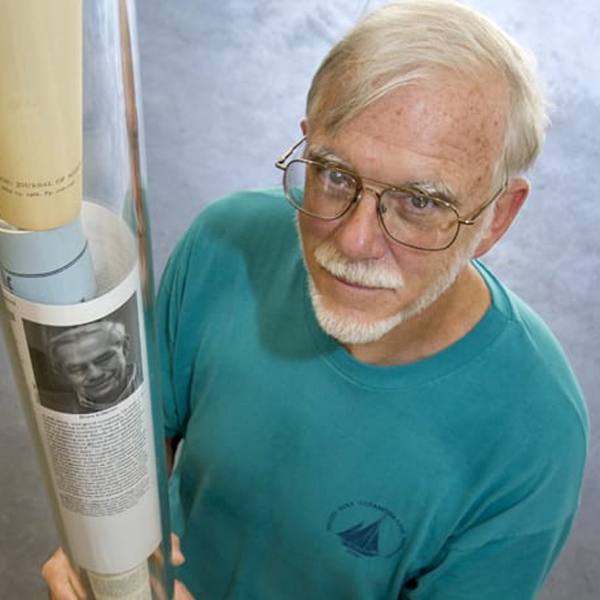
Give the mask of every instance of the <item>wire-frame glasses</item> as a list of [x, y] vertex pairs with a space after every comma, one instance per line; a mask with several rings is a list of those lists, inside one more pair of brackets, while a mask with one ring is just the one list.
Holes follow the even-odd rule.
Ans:
[[[377, 197], [377, 215], [383, 230], [395, 242], [415, 249], [431, 251], [441, 251], [451, 246], [457, 238], [461, 225], [473, 225], [485, 210], [506, 190], [506, 183], [488, 200], [481, 205], [470, 217], [462, 217], [452, 202], [411, 187], [392, 186], [375, 180], [362, 177], [331, 162], [293, 156], [306, 141], [304, 136], [276, 161], [275, 166], [283, 170], [283, 187], [287, 199], [292, 206], [306, 215], [325, 220], [333, 220], [341, 218], [360, 200], [365, 189], [370, 191]], [[366, 185], [366, 181], [377, 186]]]

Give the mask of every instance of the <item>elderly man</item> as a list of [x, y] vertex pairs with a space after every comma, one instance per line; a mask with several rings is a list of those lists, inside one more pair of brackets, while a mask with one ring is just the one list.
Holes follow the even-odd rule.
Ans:
[[104, 320], [69, 328], [54, 337], [47, 344], [47, 354], [55, 370], [62, 375], [72, 388], [74, 393], [66, 403], [64, 393], [62, 402], [58, 402], [59, 394], [42, 393], [42, 401], [47, 407], [66, 412], [83, 413], [100, 411], [115, 405], [132, 394], [139, 383], [139, 376], [135, 364], [128, 362], [129, 340], [123, 324], [109, 320]]
[[532, 60], [508, 36], [473, 10], [442, 0], [407, 0], [375, 11], [333, 48], [314, 78], [299, 141], [276, 162], [283, 173], [283, 190], [238, 194], [207, 207], [178, 245], [165, 272], [159, 297], [168, 448], [185, 440], [171, 482], [173, 517], [187, 560], [178, 575], [197, 599], [524, 600], [534, 599], [565, 541], [576, 515], [587, 445], [587, 414], [576, 382], [560, 347], [539, 317], [477, 260], [503, 236], [524, 203], [529, 187], [523, 176], [540, 152], [547, 120]]

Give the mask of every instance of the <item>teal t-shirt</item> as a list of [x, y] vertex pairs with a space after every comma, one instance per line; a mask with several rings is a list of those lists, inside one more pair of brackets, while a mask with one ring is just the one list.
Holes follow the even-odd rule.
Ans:
[[564, 542], [576, 515], [587, 443], [587, 416], [581, 394], [560, 346], [536, 314], [496, 280], [482, 264], [476, 263], [490, 290], [494, 303], [471, 333], [439, 354], [406, 366], [380, 367], [360, 363], [319, 328], [312, 311], [293, 215], [279, 190], [238, 194], [208, 206], [175, 249], [163, 277], [159, 299], [167, 436], [184, 436], [184, 446], [171, 483], [172, 511], [187, 561], [178, 574], [198, 600], [397, 600], [522, 600], [534, 598]]

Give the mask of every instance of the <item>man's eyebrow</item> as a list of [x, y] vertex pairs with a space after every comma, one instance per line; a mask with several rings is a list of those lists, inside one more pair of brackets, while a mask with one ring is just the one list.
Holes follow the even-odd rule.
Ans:
[[333, 152], [322, 146], [314, 144], [307, 145], [306, 154], [306, 158], [316, 160], [335, 165], [339, 167], [350, 171], [355, 172], [354, 167], [347, 161], [341, 158]]
[[414, 189], [424, 195], [438, 199], [448, 203], [458, 208], [461, 204], [457, 196], [452, 189], [443, 183], [430, 181], [415, 181], [405, 184], [403, 187]]

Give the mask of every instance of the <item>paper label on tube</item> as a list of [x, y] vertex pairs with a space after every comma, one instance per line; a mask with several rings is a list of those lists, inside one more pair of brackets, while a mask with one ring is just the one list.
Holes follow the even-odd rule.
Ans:
[[68, 544], [75, 562], [87, 570], [104, 575], [127, 573], [144, 563], [161, 542], [160, 517], [147, 354], [140, 286], [140, 278], [133, 237], [127, 226], [108, 210], [89, 205], [84, 212], [85, 227], [100, 285], [100, 294], [90, 301], [68, 305], [45, 305], [21, 299], [2, 287], [6, 306], [28, 392], [27, 400], [33, 408], [40, 438], [48, 459], [53, 487]]

